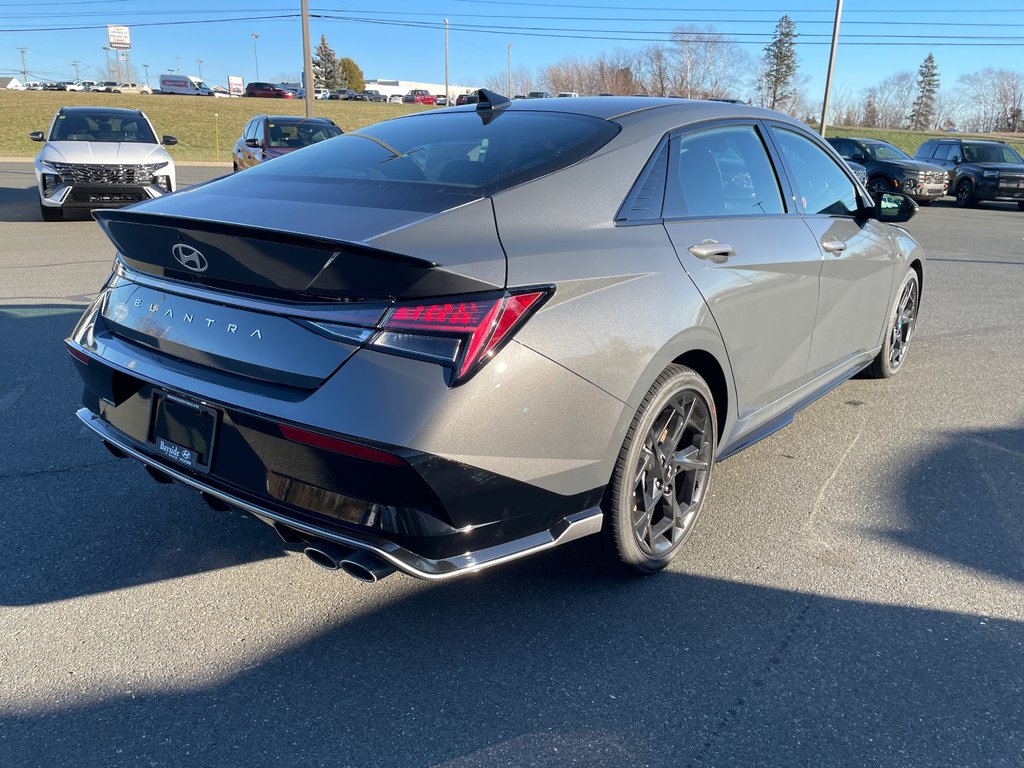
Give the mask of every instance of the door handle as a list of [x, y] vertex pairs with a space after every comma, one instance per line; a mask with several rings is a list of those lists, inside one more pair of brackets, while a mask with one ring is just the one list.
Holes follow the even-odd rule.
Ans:
[[847, 244], [842, 241], [837, 240], [831, 241], [822, 242], [821, 245], [824, 250], [832, 254], [837, 256], [847, 249]]
[[715, 263], [723, 263], [730, 257], [735, 255], [735, 250], [732, 246], [720, 243], [714, 240], [709, 239], [697, 244], [690, 246], [687, 250], [696, 257], [702, 259], [709, 259]]

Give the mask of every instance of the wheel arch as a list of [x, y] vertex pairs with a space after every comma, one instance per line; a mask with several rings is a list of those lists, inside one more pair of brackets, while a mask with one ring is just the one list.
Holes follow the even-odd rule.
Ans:
[[728, 382], [725, 371], [714, 355], [702, 349], [693, 349], [682, 354], [673, 359], [673, 363], [687, 367], [694, 371], [704, 379], [711, 391], [713, 396], [719, 439], [724, 435], [729, 411], [730, 402]]

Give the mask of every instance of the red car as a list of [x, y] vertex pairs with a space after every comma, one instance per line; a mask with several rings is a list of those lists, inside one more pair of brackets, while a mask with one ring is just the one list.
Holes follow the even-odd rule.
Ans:
[[428, 105], [436, 105], [436, 97], [424, 89], [413, 89], [403, 97], [403, 103], [414, 103]]
[[291, 91], [271, 83], [261, 82], [251, 82], [245, 88], [244, 96], [249, 97], [281, 98], [288, 99], [294, 98], [295, 94]]
[[322, 117], [281, 116], [257, 115], [247, 123], [233, 150], [233, 170], [237, 172], [304, 147], [341, 135], [343, 131], [330, 119]]

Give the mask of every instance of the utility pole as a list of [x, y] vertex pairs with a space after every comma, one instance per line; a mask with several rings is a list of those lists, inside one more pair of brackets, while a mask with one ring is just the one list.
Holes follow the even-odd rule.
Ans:
[[180, 56], [176, 56], [176, 73], [180, 74]]
[[259, 72], [258, 59], [258, 55], [256, 42], [260, 36], [258, 33], [252, 33], [251, 36], [253, 40], [254, 55], [256, 74], [256, 81], [260, 80]]
[[203, 79], [202, 72], [202, 67], [203, 59], [197, 59], [198, 73], [199, 79], [201, 80]]
[[825, 135], [827, 123], [831, 83], [839, 33], [843, 0], [837, 0], [836, 5], [836, 9], [830, 54], [827, 72], [821, 119], [820, 122], [820, 133], [823, 138]]
[[149, 65], [147, 64], [143, 64], [144, 69], [145, 71], [145, 75], [147, 89], [150, 85], [149, 76]]
[[75, 80], [76, 82], [80, 80], [79, 67], [80, 69], [80, 61], [72, 61], [72, 64], [75, 69]]
[[445, 30], [445, 45], [444, 49], [445, 67], [445, 87], [446, 107], [451, 105], [449, 90], [449, 21], [446, 17], [444, 20]]
[[511, 63], [511, 49], [512, 45], [511, 41], [508, 45], [507, 54], [508, 58], [507, 69], [507, 94], [508, 98], [512, 99], [512, 86]]
[[306, 117], [313, 117], [313, 101], [315, 97], [314, 82], [312, 69], [311, 48], [309, 29], [309, 15], [308, 0], [301, 0], [301, 17], [303, 52], [303, 86], [305, 93]]
[[26, 58], [27, 48], [22, 47], [18, 49], [20, 53], [22, 61], [22, 65], [23, 83], [28, 81], [28, 74], [26, 62]]
[[106, 71], [105, 78], [109, 81], [112, 77], [111, 69], [109, 59], [109, 53], [112, 49], [108, 47], [104, 46], [103, 50], [105, 54]]

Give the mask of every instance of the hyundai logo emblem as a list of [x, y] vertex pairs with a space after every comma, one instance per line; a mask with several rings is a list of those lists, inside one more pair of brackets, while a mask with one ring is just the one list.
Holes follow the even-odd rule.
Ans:
[[197, 249], [187, 244], [180, 243], [173, 246], [171, 250], [175, 260], [185, 267], [196, 272], [203, 272], [207, 270], [208, 266], [208, 262], [205, 256]]

